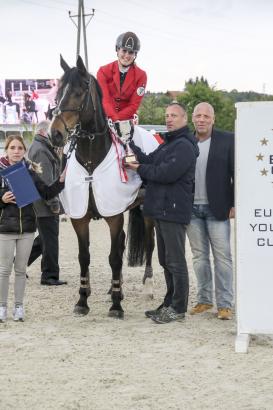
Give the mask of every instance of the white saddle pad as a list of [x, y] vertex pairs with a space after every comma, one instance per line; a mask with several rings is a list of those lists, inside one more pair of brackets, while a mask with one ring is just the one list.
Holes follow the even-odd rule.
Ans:
[[[136, 197], [141, 184], [141, 180], [138, 174], [134, 171], [127, 169], [128, 181], [125, 183], [121, 181], [116, 149], [113, 143], [104, 161], [97, 167], [93, 173], [91, 182], [88, 173], [84, 167], [79, 164], [75, 157], [75, 152], [73, 151], [68, 161], [65, 183], [65, 188], [60, 194], [60, 198], [66, 214], [70, 217], [76, 219], [82, 218], [86, 213], [88, 208], [89, 194], [89, 184], [92, 183], [92, 187], [97, 208], [100, 214], [105, 217], [116, 215], [125, 211], [129, 205], [133, 203]], [[159, 144], [151, 133], [139, 127], [135, 127], [133, 141], [146, 153], [152, 152]], [[65, 147], [64, 152], [67, 152], [68, 147]]]

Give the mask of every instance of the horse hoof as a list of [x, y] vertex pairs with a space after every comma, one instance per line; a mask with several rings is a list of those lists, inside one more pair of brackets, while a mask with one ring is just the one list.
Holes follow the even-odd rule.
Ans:
[[144, 300], [146, 301], [150, 301], [154, 299], [154, 295], [152, 294], [144, 294]]
[[105, 300], [105, 302], [110, 303], [112, 303], [112, 299], [111, 294], [107, 294]]
[[145, 270], [142, 280], [142, 284], [145, 285], [147, 279], [151, 280], [153, 277], [153, 268], [151, 267], [146, 267]]
[[78, 316], [84, 316], [88, 314], [90, 310], [88, 306], [83, 306], [75, 305], [73, 313], [77, 315]]
[[113, 318], [120, 319], [124, 319], [124, 311], [116, 310], [110, 310], [108, 314], [108, 316]]
[[153, 293], [154, 283], [153, 278], [146, 278], [146, 280], [143, 289], [144, 294], [145, 298], [145, 299], [149, 300], [153, 299]]

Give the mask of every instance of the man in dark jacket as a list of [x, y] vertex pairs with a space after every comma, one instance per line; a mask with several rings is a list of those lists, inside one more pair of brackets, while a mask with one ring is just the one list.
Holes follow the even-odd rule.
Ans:
[[196, 132], [200, 154], [197, 160], [195, 182], [195, 192], [192, 219], [187, 231], [193, 255], [193, 264], [198, 284], [197, 305], [191, 309], [191, 314], [199, 314], [213, 307], [213, 287], [212, 272], [210, 260], [210, 247], [213, 253], [214, 263], [216, 304], [218, 311], [217, 318], [224, 320], [231, 319], [232, 315], [233, 285], [232, 259], [230, 245], [230, 218], [234, 217], [234, 134], [213, 129], [214, 119], [214, 108], [209, 104], [203, 101], [194, 108], [192, 119]]
[[183, 320], [187, 310], [189, 287], [188, 272], [185, 254], [185, 238], [186, 226], [190, 221], [192, 209], [195, 168], [198, 151], [197, 143], [187, 127], [187, 115], [183, 106], [177, 103], [171, 103], [166, 110], [166, 124], [168, 132], [165, 136], [165, 142], [149, 155], [145, 154], [131, 142], [131, 147], [136, 155], [139, 163], [129, 165], [130, 169], [135, 169], [142, 179], [146, 181], [147, 185], [143, 209], [144, 215], [155, 220], [159, 261], [164, 270], [167, 289], [163, 304], [154, 310], [145, 312], [146, 316], [151, 318], [157, 323], [165, 323]]
[[[35, 238], [28, 264], [28, 266], [42, 254], [41, 265], [41, 285], [62, 285], [68, 283], [59, 279], [59, 217], [60, 205], [58, 197], [55, 197], [48, 201], [42, 200], [36, 201], [34, 205], [37, 218], [37, 222], [39, 235]], [[60, 160], [51, 143], [48, 136], [48, 130], [50, 125], [50, 121], [42, 121], [37, 126], [37, 132], [32, 143], [29, 148], [28, 153], [29, 159], [37, 163], [41, 163], [42, 171], [41, 178], [46, 184], [50, 184], [60, 175]]]

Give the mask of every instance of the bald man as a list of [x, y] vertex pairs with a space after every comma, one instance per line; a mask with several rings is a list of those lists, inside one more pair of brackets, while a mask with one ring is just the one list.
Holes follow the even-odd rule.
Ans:
[[187, 232], [193, 256], [193, 264], [198, 286], [197, 303], [190, 311], [191, 315], [203, 313], [213, 307], [213, 279], [210, 258], [210, 248], [213, 254], [214, 266], [215, 298], [218, 311], [217, 318], [224, 320], [232, 319], [233, 287], [233, 274], [230, 244], [230, 218], [234, 217], [234, 134], [217, 130], [214, 127], [215, 118], [214, 109], [208, 102], [202, 102], [194, 108], [192, 118], [198, 143], [200, 154], [197, 160], [195, 176], [195, 190], [193, 210], [191, 221], [187, 228]]

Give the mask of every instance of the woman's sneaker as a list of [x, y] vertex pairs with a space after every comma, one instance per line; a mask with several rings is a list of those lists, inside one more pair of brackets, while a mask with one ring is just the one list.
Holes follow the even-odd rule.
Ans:
[[0, 323], [4, 323], [7, 319], [7, 307], [5, 306], [0, 306]]
[[20, 306], [15, 306], [13, 312], [13, 317], [14, 321], [24, 321], [24, 310], [22, 305], [18, 305]]

